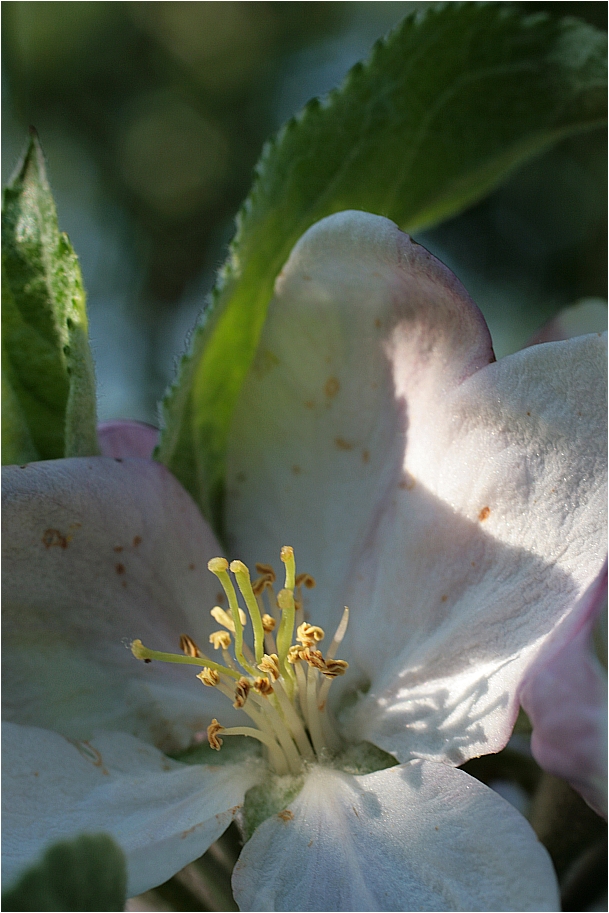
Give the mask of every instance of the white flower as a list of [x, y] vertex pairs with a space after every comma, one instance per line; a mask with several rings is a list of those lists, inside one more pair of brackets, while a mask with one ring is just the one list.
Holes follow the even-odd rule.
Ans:
[[[279, 278], [256, 356], [236, 410], [228, 450], [226, 517], [230, 555], [248, 563], [275, 563], [280, 546], [293, 545], [299, 565], [318, 581], [305, 603], [308, 621], [333, 635], [348, 604], [352, 618], [338, 654], [350, 667], [331, 687], [334, 735], [345, 747], [366, 741], [392, 754], [400, 764], [360, 775], [311, 744], [312, 760], [302, 762], [302, 788], [255, 830], [238, 860], [232, 884], [241, 909], [410, 910], [554, 909], [559, 904], [551, 863], [525, 820], [499, 796], [455, 766], [506, 745], [516, 715], [518, 687], [545, 642], [599, 572], [604, 556], [606, 464], [602, 375], [605, 341], [596, 336], [533, 347], [495, 364], [485, 321], [453, 275], [384, 218], [345, 212], [318, 223], [302, 237]], [[163, 467], [147, 461], [100, 458], [14, 466], [4, 471], [5, 705], [4, 791], [5, 877], [11, 880], [49, 841], [83, 830], [107, 830], [127, 852], [131, 894], [158, 884], [203, 851], [226, 827], [252, 786], [293, 788], [257, 758], [218, 754], [208, 763], [190, 767], [167, 758], [216, 718], [227, 728], [242, 716], [214, 687], [204, 687], [187, 666], [137, 663], [121, 642], [139, 639], [150, 649], [175, 652], [182, 633], [207, 645], [218, 587], [205, 563], [222, 552], [191, 500]]]

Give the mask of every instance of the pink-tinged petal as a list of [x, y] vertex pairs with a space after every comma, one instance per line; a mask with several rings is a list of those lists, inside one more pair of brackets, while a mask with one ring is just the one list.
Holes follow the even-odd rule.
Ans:
[[160, 464], [142, 460], [116, 460], [101, 457], [35, 463], [3, 469], [3, 712], [6, 719], [57, 729], [67, 736], [87, 739], [94, 728], [120, 728], [150, 741], [166, 751], [187, 747], [194, 731], [203, 729], [217, 712], [216, 693], [196, 680], [197, 667], [159, 663], [146, 664], [133, 658], [128, 644], [139, 637], [147, 647], [179, 653], [179, 636], [187, 632], [206, 651], [208, 632], [216, 627], [208, 612], [217, 600], [217, 581], [206, 568], [207, 561], [221, 550], [194, 503], [171, 474]]
[[356, 711], [352, 726], [364, 737], [405, 760], [413, 755], [454, 761], [498, 750], [505, 746], [518, 710], [518, 689], [531, 663], [558, 623], [567, 615], [600, 571], [606, 555], [606, 339], [590, 336], [526, 349], [478, 372], [447, 395], [434, 423], [419, 428], [406, 452], [406, 470], [416, 481], [412, 491], [397, 495], [395, 505], [385, 505], [362, 566], [371, 613], [354, 631], [356, 653], [373, 686]]
[[157, 750], [125, 733], [99, 733], [86, 742], [72, 741], [48, 730], [4, 723], [2, 738], [3, 886], [9, 886], [50, 844], [86, 832], [106, 832], [113, 836], [126, 854], [128, 873], [128, 894], [133, 895], [158, 885], [201, 854], [222, 834], [243, 802], [245, 792], [259, 780], [260, 766], [253, 760], [222, 766], [189, 766], [175, 762]]
[[583, 598], [574, 613], [574, 619], [569, 618], [547, 649], [543, 651], [524, 683], [520, 699], [533, 725], [531, 748], [534, 756], [542, 768], [569, 781], [595, 811], [607, 819], [607, 673], [594, 653], [593, 628], [607, 607], [607, 567]]
[[404, 760], [414, 756], [461, 761], [504, 746], [517, 713], [517, 686], [544, 641], [598, 573], [604, 557], [600, 547], [606, 526], [606, 341], [595, 336], [531, 349], [494, 364], [488, 331], [475, 305], [452, 274], [387, 220], [351, 211], [322, 220], [301, 238], [279, 278], [256, 356], [235, 414], [228, 449], [227, 526], [232, 555], [276, 564], [281, 544], [294, 545], [298, 568], [315, 576], [318, 587], [305, 595], [308, 619], [332, 632], [346, 604], [352, 609], [350, 627], [340, 653], [352, 666], [332, 691], [359, 687], [368, 694], [357, 705], [348, 736], [372, 741]]
[[401, 338], [421, 416], [428, 417], [428, 403], [442, 396], [444, 387], [454, 385], [495, 359], [484, 319], [453, 273], [385, 218], [351, 210], [331, 216], [310, 228], [297, 244], [278, 279], [255, 360], [237, 406], [227, 453], [227, 532], [232, 553], [248, 562], [260, 561], [277, 565], [282, 544], [294, 546], [298, 568], [315, 576], [318, 586], [307, 595], [311, 616], [321, 626], [331, 628], [340, 620], [349, 583], [357, 570], [358, 556], [384, 504], [392, 499], [403, 479], [404, 446], [412, 418], [410, 402], [396, 396], [389, 343]]
[[102, 455], [114, 458], [135, 458], [150, 459], [158, 441], [159, 433], [157, 429], [150, 425], [139, 422], [122, 420], [101, 423], [98, 427], [98, 439]]
[[233, 872], [233, 889], [240, 909], [256, 911], [299, 910], [364, 911], [557, 910], [559, 906], [557, 885], [550, 858], [525, 819], [497, 794], [462, 771], [431, 762], [415, 762], [359, 777], [322, 767], [312, 769], [298, 797], [286, 809], [263, 823], [244, 847]]
[[607, 303], [599, 299], [584, 299], [577, 304], [562, 310], [552, 319], [545, 324], [531, 339], [527, 345], [533, 345], [548, 342], [564, 340], [576, 336], [607, 331]]

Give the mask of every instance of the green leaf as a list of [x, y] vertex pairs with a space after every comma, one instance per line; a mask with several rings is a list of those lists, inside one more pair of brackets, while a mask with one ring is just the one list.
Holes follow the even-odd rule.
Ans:
[[2, 910], [10, 911], [120, 911], [125, 908], [127, 876], [124, 854], [112, 838], [105, 834], [88, 835], [84, 834], [72, 840], [54, 844], [45, 852], [40, 861], [25, 872], [16, 885], [2, 894]]
[[2, 463], [97, 454], [95, 383], [93, 363], [88, 341], [84, 290], [78, 261], [66, 235], [59, 232], [55, 206], [46, 176], [43, 156], [37, 137], [33, 135], [22, 161], [3, 194], [2, 221], [2, 392], [3, 410], [2, 433]]
[[368, 63], [355, 65], [341, 87], [322, 101], [312, 100], [264, 149], [252, 190], [238, 217], [236, 235], [201, 325], [193, 336], [190, 353], [182, 360], [177, 380], [164, 401], [165, 428], [157, 455], [183, 483], [221, 534], [226, 439], [236, 399], [252, 360], [277, 275], [298, 238], [317, 220], [341, 209], [360, 209], [390, 217], [408, 232], [424, 228], [463, 209], [489, 191], [519, 163], [563, 136], [600, 124], [606, 117], [606, 40], [600, 32], [576, 20], [555, 20], [542, 16], [524, 18], [503, 3], [431, 4], [426, 13], [409, 16], [389, 38], [377, 44]]

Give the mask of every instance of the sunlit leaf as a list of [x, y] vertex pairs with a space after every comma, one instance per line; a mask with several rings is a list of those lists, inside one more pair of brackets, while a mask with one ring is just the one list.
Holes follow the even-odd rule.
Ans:
[[93, 364], [88, 342], [84, 292], [78, 260], [66, 235], [59, 232], [55, 207], [47, 179], [42, 152], [37, 137], [33, 136], [23, 159], [3, 195], [2, 224], [2, 380], [3, 386], [2, 463], [25, 461], [97, 454], [95, 385]]
[[524, 18], [504, 3], [447, 3], [409, 17], [388, 39], [377, 44], [368, 63], [355, 65], [340, 88], [323, 100], [312, 100], [263, 151], [252, 190], [239, 215], [236, 236], [213, 293], [212, 301], [164, 404], [165, 428], [158, 454], [199, 503], [221, 533], [225, 446], [234, 404], [254, 354], [275, 279], [295, 242], [312, 223], [336, 211], [352, 208], [386, 215], [411, 233], [451, 216], [487, 193], [517, 165], [561, 137], [601, 123], [606, 115], [606, 40], [591, 26], [572, 19], [557, 20], [542, 16]]

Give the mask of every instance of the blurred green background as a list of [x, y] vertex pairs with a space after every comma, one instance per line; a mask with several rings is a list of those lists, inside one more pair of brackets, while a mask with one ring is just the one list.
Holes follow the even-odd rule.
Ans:
[[[158, 402], [204, 302], [233, 231], [234, 216], [251, 183], [252, 171], [265, 139], [310, 98], [336, 86], [353, 63], [367, 54], [373, 43], [407, 13], [429, 4], [397, 2], [3, 2], [2, 7], [3, 75], [3, 183], [9, 178], [24, 145], [29, 123], [38, 128], [61, 221], [80, 257], [88, 296], [91, 340], [97, 367], [100, 418], [132, 417], [156, 423]], [[606, 133], [596, 131], [568, 140], [525, 166], [488, 199], [418, 239], [452, 267], [487, 316], [499, 356], [515, 349], [554, 311], [583, 297], [606, 297]], [[605, 2], [512, 3], [526, 12], [574, 15], [606, 29], [607, 9]]]

